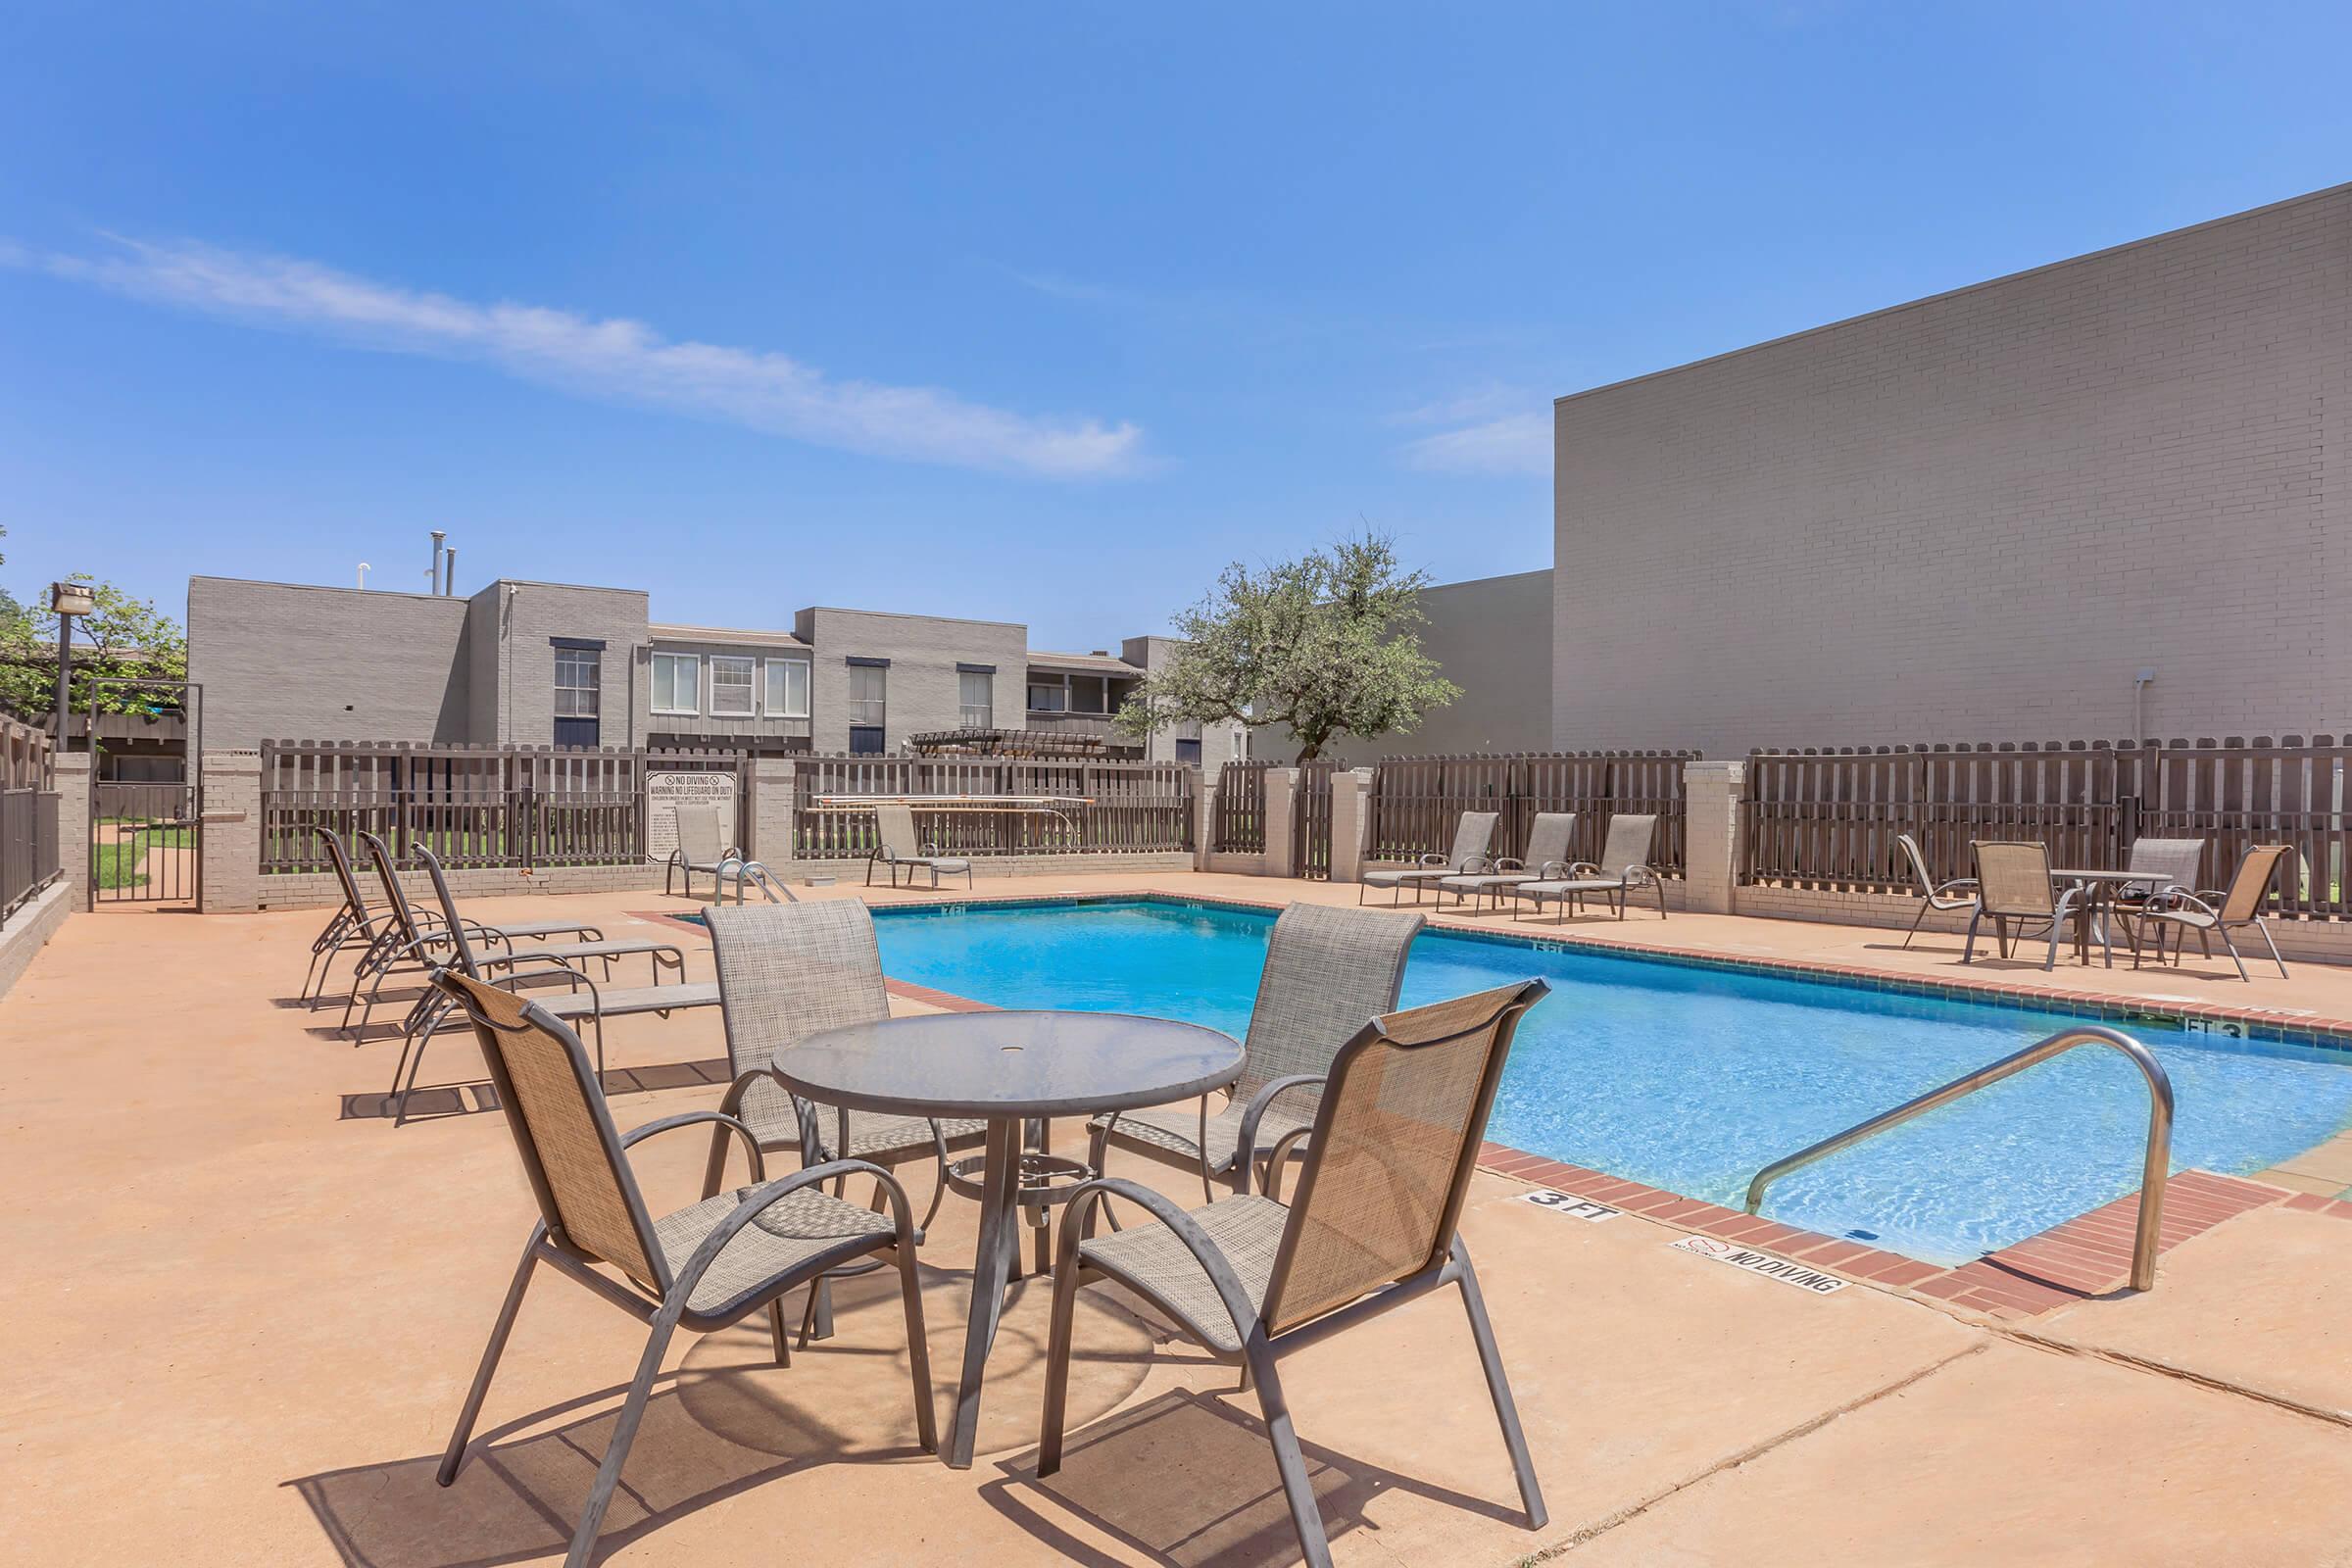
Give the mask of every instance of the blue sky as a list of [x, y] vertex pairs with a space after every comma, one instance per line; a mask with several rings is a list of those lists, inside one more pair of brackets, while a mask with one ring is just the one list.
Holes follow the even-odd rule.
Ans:
[[2339, 6], [14, 6], [0, 76], [0, 576], [20, 592], [69, 570], [93, 569], [176, 610], [191, 571], [345, 583], [365, 559], [377, 586], [421, 587], [428, 526], [452, 531], [464, 588], [500, 574], [649, 587], [657, 618], [775, 625], [808, 602], [1027, 620], [1039, 645], [1087, 648], [1163, 625], [1229, 560], [1283, 556], [1369, 521], [1443, 580], [1550, 564], [1547, 407], [1554, 396], [2352, 178], [2352, 10]]

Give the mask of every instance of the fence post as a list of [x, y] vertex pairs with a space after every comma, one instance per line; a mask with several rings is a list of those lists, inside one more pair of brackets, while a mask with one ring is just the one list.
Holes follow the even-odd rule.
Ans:
[[762, 756], [752, 759], [753, 782], [751, 806], [752, 822], [746, 853], [764, 862], [773, 861], [777, 875], [782, 876], [784, 863], [794, 858], [798, 810], [797, 794], [797, 764], [792, 758]]
[[201, 912], [250, 911], [261, 907], [261, 758], [259, 750], [205, 752], [202, 760], [204, 787], [200, 807], [200, 852]]
[[1360, 881], [1368, 837], [1370, 799], [1375, 777], [1374, 769], [1335, 770], [1331, 777], [1331, 841], [1329, 880], [1335, 883], [1351, 883]]
[[67, 889], [69, 911], [87, 911], [90, 907], [90, 781], [93, 759], [90, 753], [59, 752], [54, 758], [55, 788], [58, 796], [58, 845], [60, 875]]
[[1264, 875], [1286, 879], [1299, 873], [1294, 864], [1293, 816], [1298, 805], [1296, 792], [1300, 771], [1293, 766], [1266, 769], [1264, 808], [1265, 835], [1263, 853]]
[[1210, 857], [1216, 847], [1216, 803], [1219, 786], [1217, 774], [1197, 768], [1193, 773], [1193, 856], [1195, 872], [1203, 872], [1208, 869]]
[[1744, 788], [1747, 762], [1736, 760], [1690, 760], [1683, 764], [1686, 804], [1685, 907], [1697, 912], [1732, 913], [1736, 910], [1739, 862], [1745, 830]]

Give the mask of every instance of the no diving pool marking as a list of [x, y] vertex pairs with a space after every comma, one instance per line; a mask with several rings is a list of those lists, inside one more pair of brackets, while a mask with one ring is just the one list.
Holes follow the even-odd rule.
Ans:
[[1522, 1200], [1558, 1213], [1590, 1222], [1601, 1222], [1618, 1216], [1623, 1211], [1604, 1204], [1549, 1189], [1538, 1189], [1521, 1195]]
[[1690, 1234], [1669, 1244], [1671, 1248], [1722, 1262], [1821, 1296], [1844, 1289], [1849, 1282], [1809, 1268], [1805, 1265], [1712, 1237]]

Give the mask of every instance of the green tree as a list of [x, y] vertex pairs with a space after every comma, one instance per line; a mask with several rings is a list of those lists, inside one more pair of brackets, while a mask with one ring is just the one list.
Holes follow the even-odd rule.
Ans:
[[1297, 762], [1312, 761], [1336, 737], [1410, 733], [1429, 710], [1450, 703], [1462, 694], [1423, 653], [1415, 627], [1426, 622], [1417, 602], [1428, 575], [1401, 569], [1392, 538], [1368, 532], [1292, 561], [1252, 569], [1239, 563], [1226, 567], [1210, 595], [1175, 618], [1182, 645], [1163, 673], [1142, 682], [1115, 717], [1122, 732], [1142, 738], [1175, 720], [1286, 727], [1298, 744]]
[[[99, 677], [135, 677], [178, 681], [186, 676], [186, 641], [178, 622], [153, 605], [82, 573], [76, 579], [91, 582], [95, 612], [74, 622], [71, 702], [74, 713], [87, 712], [95, 691], [99, 711], [140, 713], [176, 706], [176, 692], [119, 685], [98, 687]], [[0, 605], [0, 707], [26, 715], [49, 714], [56, 701], [58, 617], [41, 600], [28, 607]]]

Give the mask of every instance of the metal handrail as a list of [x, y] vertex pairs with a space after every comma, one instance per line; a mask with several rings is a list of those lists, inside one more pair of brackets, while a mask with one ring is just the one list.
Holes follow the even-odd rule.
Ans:
[[1762, 1168], [1748, 1186], [1745, 1207], [1749, 1215], [1759, 1212], [1766, 1188], [1782, 1176], [1942, 1105], [2081, 1046], [2097, 1044], [2120, 1052], [2141, 1071], [2150, 1092], [2150, 1112], [2131, 1278], [2132, 1290], [2148, 1291], [2154, 1281], [2175, 1102], [2168, 1074], [2145, 1046], [2117, 1030], [2094, 1025], [2066, 1030]]
[[778, 882], [761, 862], [729, 856], [720, 861], [714, 874], [714, 884], [719, 890], [714, 895], [714, 902], [723, 902], [723, 884], [731, 877], [735, 887], [735, 904], [743, 905], [746, 882], [758, 886], [769, 904], [798, 903], [797, 898], [788, 887]]

